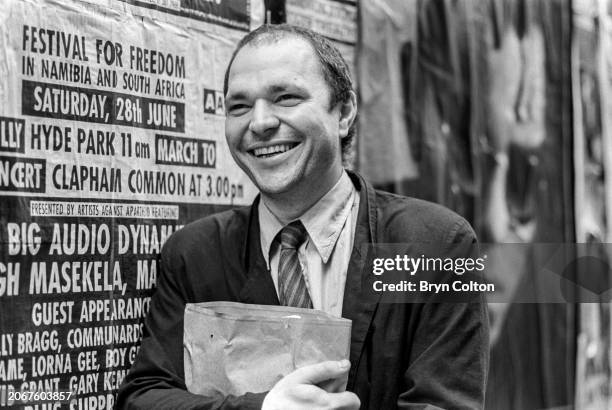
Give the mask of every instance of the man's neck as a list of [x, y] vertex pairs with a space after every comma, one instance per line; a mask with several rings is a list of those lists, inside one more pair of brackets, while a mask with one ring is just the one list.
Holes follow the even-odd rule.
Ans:
[[335, 179], [332, 179], [330, 183], [321, 186], [315, 190], [297, 189], [296, 192], [289, 192], [278, 194], [270, 195], [262, 193], [261, 197], [264, 203], [273, 214], [284, 224], [286, 224], [298, 218], [302, 215], [318, 202], [321, 198], [331, 190], [338, 181], [345, 169], [341, 169], [341, 171]]

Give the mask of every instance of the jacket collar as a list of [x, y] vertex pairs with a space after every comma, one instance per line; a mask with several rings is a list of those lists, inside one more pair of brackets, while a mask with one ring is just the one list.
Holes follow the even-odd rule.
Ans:
[[350, 356], [351, 367], [348, 381], [347, 390], [352, 390], [356, 374], [364, 348], [364, 344], [374, 314], [378, 305], [378, 299], [367, 298], [363, 296], [362, 285], [370, 271], [364, 268], [367, 255], [367, 245], [379, 241], [376, 235], [377, 229], [377, 211], [374, 188], [357, 173], [348, 173], [356, 187], [360, 192], [360, 204], [353, 248], [347, 274], [344, 296], [342, 317], [352, 320]]
[[[355, 233], [354, 244], [348, 269], [344, 295], [342, 317], [352, 320], [350, 359], [352, 364], [350, 372], [348, 389], [352, 389], [352, 384], [363, 350], [365, 340], [379, 300], [367, 299], [362, 296], [362, 283], [369, 271], [363, 269], [367, 252], [367, 244], [377, 242], [377, 215], [374, 188], [355, 172], [347, 171], [360, 196], [360, 202]], [[247, 279], [238, 296], [242, 303], [278, 305], [279, 302], [272, 278], [267, 268], [261, 247], [258, 213], [259, 195], [251, 206], [248, 221], [248, 230], [244, 236], [242, 259], [244, 263]]]

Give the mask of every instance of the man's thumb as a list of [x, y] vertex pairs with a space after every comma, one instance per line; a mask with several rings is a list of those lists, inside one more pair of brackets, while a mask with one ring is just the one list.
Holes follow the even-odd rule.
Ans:
[[324, 381], [337, 378], [346, 373], [350, 368], [350, 362], [345, 359], [340, 361], [327, 361], [302, 367], [296, 370], [289, 375], [293, 382], [304, 384], [317, 384]]

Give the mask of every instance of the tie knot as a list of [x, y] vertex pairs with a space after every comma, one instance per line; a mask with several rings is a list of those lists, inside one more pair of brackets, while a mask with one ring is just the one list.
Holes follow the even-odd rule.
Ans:
[[281, 248], [297, 249], [305, 241], [307, 233], [305, 228], [302, 223], [298, 220], [291, 223], [287, 225], [280, 231]]

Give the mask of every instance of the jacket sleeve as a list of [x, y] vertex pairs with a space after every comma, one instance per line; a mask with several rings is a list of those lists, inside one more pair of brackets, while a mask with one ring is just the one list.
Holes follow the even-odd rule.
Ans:
[[[405, 391], [398, 396], [398, 408], [407, 409], [483, 409], [489, 358], [489, 339], [487, 305], [482, 292], [470, 303], [425, 303], [418, 306], [416, 326], [412, 334], [412, 342], [408, 367], [404, 374]], [[457, 248], [453, 245], [476, 243], [476, 238], [469, 224], [462, 219], [453, 226], [447, 236], [450, 252]], [[474, 257], [474, 254], [455, 256]], [[467, 247], [474, 250], [478, 247]]]
[[207, 397], [187, 392], [184, 378], [183, 349], [183, 320], [185, 304], [190, 300], [190, 287], [184, 278], [186, 277], [182, 264], [172, 264], [176, 271], [170, 271], [167, 261], [168, 252], [162, 252], [161, 268], [156, 291], [151, 300], [149, 313], [145, 321], [142, 341], [140, 351], [130, 371], [126, 376], [117, 396], [116, 409], [228, 409], [260, 409], [264, 398], [267, 392], [254, 394], [248, 393], [242, 396]]

